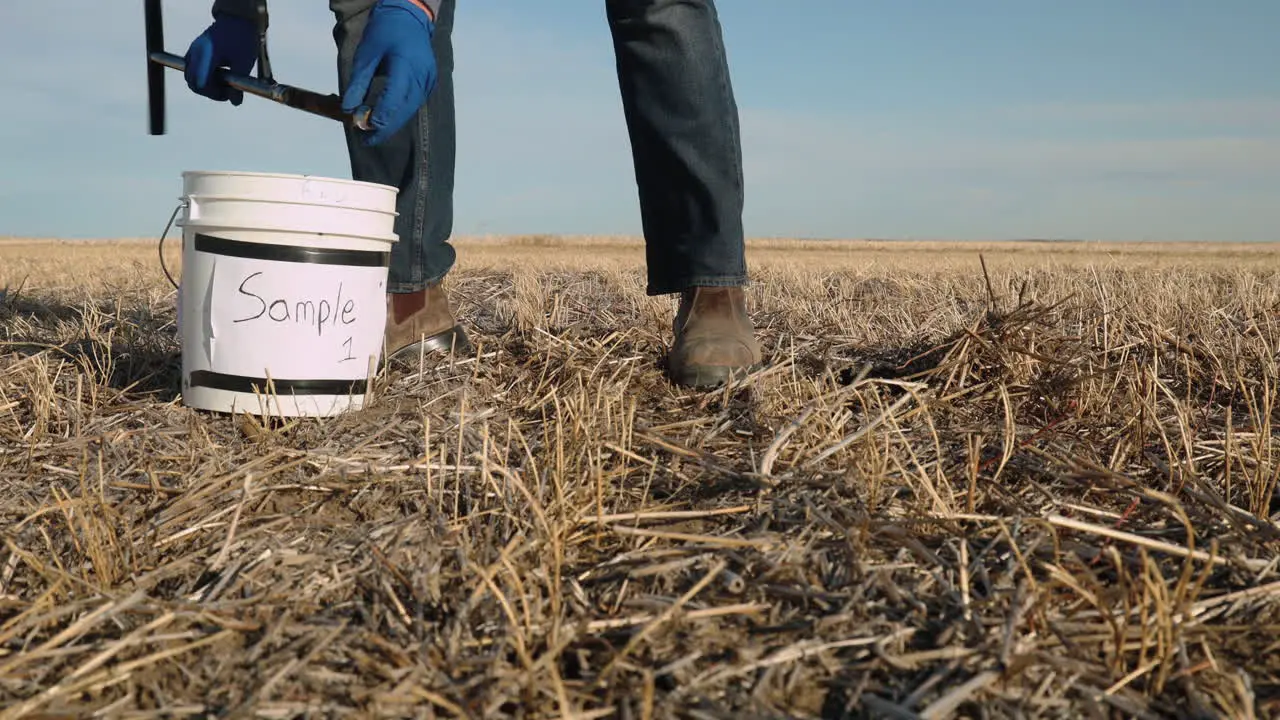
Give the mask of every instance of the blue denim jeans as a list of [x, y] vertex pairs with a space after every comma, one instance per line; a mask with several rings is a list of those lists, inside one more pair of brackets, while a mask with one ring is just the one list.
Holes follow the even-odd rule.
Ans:
[[[744, 285], [747, 281], [742, 215], [744, 194], [738, 110], [731, 82], [718, 14], [713, 0], [605, 0], [625, 120], [631, 147], [646, 249], [649, 295], [676, 293], [692, 286]], [[348, 132], [347, 143], [353, 178], [399, 187], [397, 231], [400, 238], [391, 255], [390, 292], [411, 292], [442, 279], [454, 265], [457, 255], [452, 245], [454, 173], [456, 154], [452, 32], [456, 0], [442, 1], [434, 41], [439, 71], [438, 85], [414, 120], [381, 147], [365, 148]], [[329, 0], [335, 16], [340, 94], [347, 88], [352, 59], [374, 0]], [[374, 97], [383, 87], [376, 78], [371, 90]]]

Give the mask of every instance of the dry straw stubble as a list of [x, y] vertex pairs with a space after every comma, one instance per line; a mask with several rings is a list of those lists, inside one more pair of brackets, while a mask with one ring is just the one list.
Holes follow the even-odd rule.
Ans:
[[1275, 717], [1280, 686], [1276, 401], [1280, 266], [1273, 247], [753, 243], [751, 300], [770, 366], [741, 384], [708, 394], [669, 387], [658, 366], [673, 308], [669, 298], [644, 298], [640, 246], [624, 239], [465, 239], [453, 291], [480, 344], [474, 358], [380, 378], [374, 407], [338, 420], [267, 423], [195, 413], [177, 403], [173, 300], [148, 244], [6, 243], [0, 250], [0, 365], [0, 510], [6, 530], [0, 556], [0, 703], [7, 718], [28, 714], [503, 717], [1083, 717]]

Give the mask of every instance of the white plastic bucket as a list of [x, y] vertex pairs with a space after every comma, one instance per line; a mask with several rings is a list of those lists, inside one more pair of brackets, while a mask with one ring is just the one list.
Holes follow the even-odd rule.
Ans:
[[363, 407], [371, 377], [376, 373], [384, 342], [388, 266], [391, 247], [398, 239], [394, 231], [397, 188], [372, 183], [290, 174], [184, 171], [182, 268], [179, 289], [179, 329], [182, 359], [182, 404], [198, 409], [269, 416], [330, 416]]

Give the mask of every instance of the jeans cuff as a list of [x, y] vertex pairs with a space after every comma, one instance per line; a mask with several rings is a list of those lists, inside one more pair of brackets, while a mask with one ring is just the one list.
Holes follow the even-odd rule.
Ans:
[[651, 281], [646, 289], [646, 295], [653, 296], [680, 293], [689, 288], [697, 286], [712, 287], [729, 287], [746, 286], [750, 283], [746, 273], [731, 275], [708, 275], [694, 276], [679, 280]]
[[400, 281], [388, 280], [388, 293], [397, 294], [419, 292], [426, 289], [428, 286], [437, 284], [442, 282], [451, 270], [445, 271], [425, 278], [421, 280], [404, 280]]

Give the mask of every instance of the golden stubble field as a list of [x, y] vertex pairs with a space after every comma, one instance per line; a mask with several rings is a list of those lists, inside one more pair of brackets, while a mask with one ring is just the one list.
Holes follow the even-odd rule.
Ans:
[[674, 389], [660, 371], [675, 301], [643, 296], [642, 248], [632, 240], [533, 238], [464, 238], [450, 289], [479, 346], [473, 358], [379, 377], [372, 408], [346, 417], [273, 424], [194, 412], [180, 405], [174, 297], [151, 242], [0, 241], [0, 518], [0, 717], [530, 717], [618, 718], [1280, 717], [1280, 415], [1280, 248], [1274, 246], [754, 241], [752, 308], [769, 364], [744, 382], [705, 394]]

